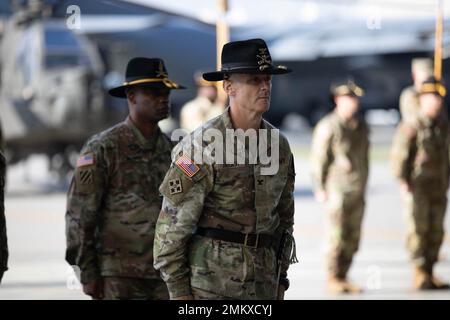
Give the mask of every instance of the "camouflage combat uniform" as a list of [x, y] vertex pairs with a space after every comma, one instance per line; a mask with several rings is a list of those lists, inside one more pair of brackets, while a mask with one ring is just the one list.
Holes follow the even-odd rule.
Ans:
[[[192, 165], [199, 170], [190, 178], [176, 163], [183, 154], [185, 139], [174, 148], [173, 155], [173, 162], [160, 188], [161, 192], [164, 196], [163, 204], [156, 228], [154, 252], [155, 268], [159, 269], [167, 285], [172, 298], [192, 294], [195, 299], [275, 299], [278, 282], [277, 255], [273, 247], [253, 248], [240, 243], [220, 240], [196, 234], [196, 228], [211, 228], [231, 231], [244, 235], [245, 233], [273, 235], [286, 234], [289, 240], [280, 254], [281, 260], [280, 278], [286, 278], [289, 264], [295, 261], [295, 247], [292, 236], [294, 219], [294, 200], [293, 195], [295, 175], [292, 154], [287, 140], [280, 135], [279, 158], [279, 171], [274, 175], [260, 175], [261, 164], [226, 165], [217, 163]], [[228, 108], [223, 114], [213, 119], [190, 135], [197, 144], [207, 146], [205, 142], [196, 140], [197, 134], [214, 127], [224, 135], [227, 129], [233, 129]], [[261, 128], [274, 129], [271, 125], [263, 120]]]
[[354, 255], [358, 249], [360, 238], [360, 233], [365, 204], [364, 195], [368, 177], [368, 155], [369, 145], [367, 125], [363, 119], [354, 119], [347, 123], [340, 118], [336, 112], [332, 112], [319, 122], [314, 132], [312, 146], [312, 169], [314, 185], [317, 191], [325, 191], [327, 195], [328, 227], [327, 233], [328, 237], [328, 271], [331, 276], [341, 279], [345, 279]]
[[401, 93], [400, 98], [399, 105], [402, 121], [407, 123], [412, 124], [416, 122], [419, 108], [419, 94], [417, 90], [414, 85], [404, 88]]
[[394, 175], [400, 180], [409, 183], [413, 188], [412, 193], [405, 194], [404, 198], [408, 222], [407, 227], [407, 246], [414, 264], [418, 268], [430, 271], [437, 260], [439, 251], [444, 235], [444, 218], [447, 202], [447, 191], [449, 180], [448, 123], [440, 119], [436, 121], [430, 120], [423, 116], [419, 116], [415, 124], [401, 122], [398, 128], [393, 141], [391, 157]]
[[[411, 126], [414, 126], [418, 119], [419, 109], [420, 108], [419, 101], [419, 93], [414, 85], [408, 87], [403, 90], [400, 96], [400, 102], [399, 106], [402, 119], [402, 122], [407, 123]], [[443, 106], [441, 114], [441, 121], [448, 122], [448, 113], [445, 106]]]
[[81, 270], [81, 282], [86, 283], [101, 277], [104, 283], [105, 298], [134, 298], [163, 299], [168, 298], [167, 288], [157, 272], [153, 267], [153, 245], [155, 224], [161, 207], [162, 199], [158, 189], [169, 166], [172, 143], [158, 128], [157, 136], [151, 140], [147, 140], [127, 117], [127, 120], [91, 138], [82, 150], [68, 195], [66, 218], [67, 247], [66, 260], [72, 265], [78, 266]]
[[7, 241], [6, 226], [4, 202], [5, 177], [6, 171], [6, 161], [1, 151], [0, 154], [0, 282], [1, 282], [4, 272], [8, 269], [7, 265], [8, 259], [8, 248]]
[[202, 125], [206, 122], [219, 115], [223, 113], [224, 108], [218, 104], [211, 102], [208, 98], [199, 96], [192, 100], [187, 103], [182, 107], [180, 115], [180, 126], [185, 129], [189, 132], [193, 132], [196, 128]]

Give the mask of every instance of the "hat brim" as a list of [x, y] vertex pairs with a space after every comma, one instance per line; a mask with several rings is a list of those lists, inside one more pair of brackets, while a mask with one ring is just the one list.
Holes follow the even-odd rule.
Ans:
[[364, 96], [364, 93], [360, 94], [357, 94], [353, 92], [350, 92], [342, 94], [337, 94], [331, 93], [329, 96], [330, 101], [334, 104], [335, 102], [335, 98], [341, 96], [348, 96], [353, 97], [359, 99]]
[[205, 73], [202, 75], [204, 80], [211, 81], [220, 81], [224, 80], [225, 75], [230, 74], [262, 74], [279, 75], [289, 73], [293, 71], [286, 67], [271, 67], [261, 70], [256, 67], [254, 68], [236, 68], [232, 70], [222, 71], [217, 71]]
[[341, 93], [331, 94], [332, 97], [345, 96], [349, 96], [357, 98], [359, 98], [363, 97], [364, 94], [358, 94], [354, 92], [348, 92], [344, 93]]
[[156, 83], [146, 83], [130, 85], [124, 85], [110, 89], [108, 92], [111, 96], [121, 98], [126, 98], [126, 88], [139, 86], [139, 87], [160, 88], [166, 88], [171, 90], [174, 89], [185, 89], [187, 88], [178, 84], [174, 83], [177, 87], [169, 87], [165, 84], [162, 82], [158, 82]]

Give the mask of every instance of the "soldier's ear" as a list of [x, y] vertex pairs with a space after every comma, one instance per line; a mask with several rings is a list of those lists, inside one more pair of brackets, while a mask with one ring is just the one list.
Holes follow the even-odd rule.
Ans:
[[231, 81], [229, 80], [223, 80], [223, 88], [226, 93], [230, 96], [234, 96], [235, 94], [235, 90], [233, 86]]
[[127, 99], [131, 105], [135, 105], [136, 103], [136, 97], [135, 92], [134, 90], [130, 90], [125, 94], [127, 95]]
[[334, 103], [335, 106], [337, 106], [339, 98], [339, 96], [333, 96], [332, 99]]

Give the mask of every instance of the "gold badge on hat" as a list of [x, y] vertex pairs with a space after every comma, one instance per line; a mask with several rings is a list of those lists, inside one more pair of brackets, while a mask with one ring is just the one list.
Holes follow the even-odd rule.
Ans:
[[272, 62], [271, 59], [270, 55], [267, 48], [259, 48], [259, 54], [256, 55], [256, 56], [258, 60], [259, 58], [258, 63], [260, 71], [262, 71], [267, 68], [269, 68]]
[[162, 62], [159, 62], [159, 68], [157, 72], [157, 77], [166, 78], [168, 77], [168, 75], [166, 71], [164, 69]]

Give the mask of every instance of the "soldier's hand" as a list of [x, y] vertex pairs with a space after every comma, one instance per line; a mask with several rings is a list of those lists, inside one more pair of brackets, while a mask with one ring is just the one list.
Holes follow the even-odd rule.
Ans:
[[321, 190], [315, 193], [315, 197], [316, 199], [319, 203], [323, 203], [327, 201], [327, 193], [325, 191]]
[[280, 284], [278, 288], [278, 295], [277, 300], [284, 300], [285, 288], [285, 286], [281, 284]]
[[186, 295], [182, 296], [173, 298], [170, 299], [172, 300], [194, 300], [193, 296], [191, 295]]
[[83, 285], [83, 292], [87, 295], [91, 296], [94, 299], [103, 299], [104, 295], [103, 294], [103, 283], [101, 279], [98, 279]]

